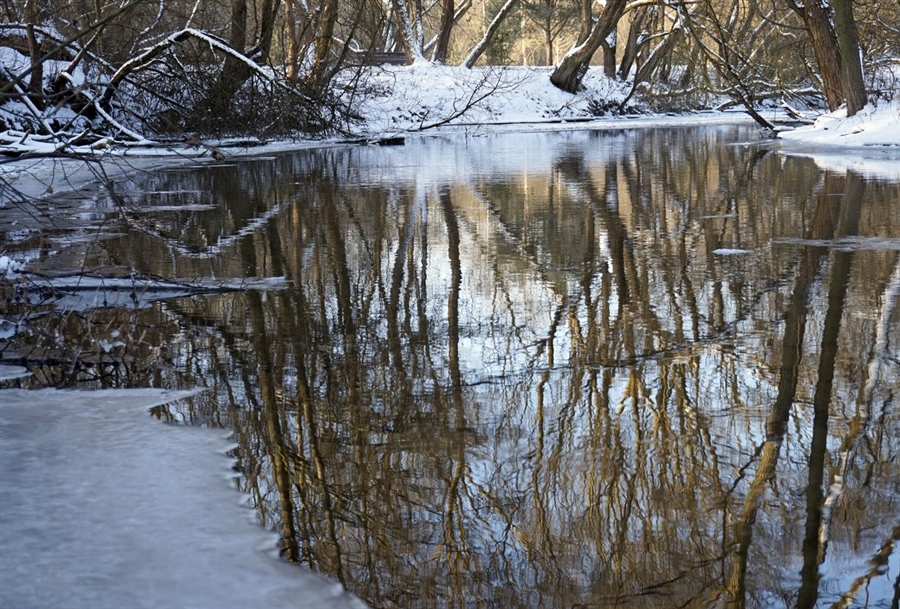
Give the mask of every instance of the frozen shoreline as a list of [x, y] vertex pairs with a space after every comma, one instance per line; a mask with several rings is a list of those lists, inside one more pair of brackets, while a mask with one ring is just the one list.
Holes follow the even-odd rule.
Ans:
[[274, 535], [257, 524], [244, 496], [235, 489], [228, 450], [233, 446], [224, 431], [165, 424], [147, 415], [147, 408], [191, 396], [192, 392], [148, 389], [76, 391], [2, 389], [0, 393], [0, 557], [0, 605], [7, 607], [70, 607], [76, 609], [118, 609], [124, 607], [300, 608], [363, 609], [366, 605], [334, 582], [309, 570], [281, 561], [277, 556]]
[[[550, 68], [494, 67], [468, 69], [443, 65], [416, 65], [374, 67], [360, 85], [368, 92], [363, 99], [348, 91], [348, 101], [363, 120], [351, 127], [352, 135], [321, 140], [276, 141], [252, 147], [231, 146], [237, 141], [206, 141], [198, 145], [121, 147], [106, 140], [87, 146], [71, 148], [71, 152], [84, 155], [85, 160], [33, 156], [0, 162], [0, 210], [12, 200], [41, 198], [79, 189], [103, 177], [118, 178], [131, 172], [182, 163], [212, 162], [218, 150], [227, 158], [383, 140], [389, 138], [455, 134], [471, 136], [504, 132], [621, 129], [745, 123], [754, 124], [751, 118], [739, 108], [678, 114], [633, 114], [602, 116], [615, 108], [625, 106], [626, 113], [634, 108], [629, 101], [630, 84], [603, 76], [602, 69], [591, 68], [585, 76], [583, 90], [574, 95], [558, 90], [549, 80]], [[857, 116], [848, 119], [842, 111], [826, 114], [805, 113], [805, 119], [815, 123], [778, 133], [779, 149], [786, 154], [817, 154], [838, 148], [843, 156], [863, 158], [852, 167], [864, 166], [867, 158], [875, 154], [883, 161], [900, 159], [900, 98], [869, 103]], [[21, 134], [3, 133], [0, 138], [0, 154], [50, 154], [55, 145]], [[758, 110], [768, 121], [781, 122], [787, 117], [781, 108], [765, 108]]]

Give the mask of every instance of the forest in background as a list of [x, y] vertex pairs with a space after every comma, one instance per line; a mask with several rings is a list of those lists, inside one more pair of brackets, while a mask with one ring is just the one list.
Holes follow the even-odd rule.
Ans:
[[897, 86], [894, 75], [900, 56], [900, 4], [878, 0], [764, 0], [606, 0], [285, 0], [1, 0], [0, 13], [0, 133], [9, 141], [25, 137], [42, 138], [65, 150], [67, 146], [116, 140], [137, 143], [215, 136], [310, 137], [350, 131], [358, 116], [353, 102], [367, 93], [366, 73], [383, 63], [440, 64], [480, 70], [482, 66], [551, 65], [551, 82], [564, 91], [577, 92], [590, 65], [603, 70], [607, 77], [627, 82], [650, 111], [671, 110], [740, 104], [762, 125], [769, 123], [756, 111], [767, 104], [835, 110], [845, 104], [850, 116], [871, 101], [894, 96]]

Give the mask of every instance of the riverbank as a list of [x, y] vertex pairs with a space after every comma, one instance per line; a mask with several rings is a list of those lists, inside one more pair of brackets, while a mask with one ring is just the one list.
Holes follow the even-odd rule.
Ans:
[[[183, 143], [127, 145], [109, 140], [86, 146], [70, 146], [59, 152], [55, 144], [24, 134], [0, 132], [0, 153], [8, 158], [0, 164], [0, 209], [17, 201], [40, 199], [134, 172], [180, 163], [215, 162], [227, 157], [263, 154], [314, 147], [401, 140], [406, 137], [453, 133], [474, 136], [490, 132], [670, 127], [701, 124], [752, 123], [752, 119], [739, 108], [673, 113], [657, 113], [638, 95], [630, 96], [630, 84], [605, 77], [600, 69], [591, 69], [585, 77], [583, 90], [574, 95], [559, 90], [549, 82], [550, 68], [494, 67], [471, 69], [434, 65], [375, 67], [344, 95], [356, 118], [342, 134], [314, 140], [238, 140], [200, 141], [195, 138]], [[838, 148], [857, 150], [843, 157], [858, 167], [869, 166], [873, 154], [878, 162], [900, 156], [900, 98], [867, 106], [860, 114], [849, 119], [840, 112], [822, 115], [807, 111], [802, 118], [811, 124], [794, 129], [787, 125], [778, 135], [781, 148], [791, 153], [821, 153]], [[767, 120], [784, 125], [788, 115], [775, 106], [760, 111]]]

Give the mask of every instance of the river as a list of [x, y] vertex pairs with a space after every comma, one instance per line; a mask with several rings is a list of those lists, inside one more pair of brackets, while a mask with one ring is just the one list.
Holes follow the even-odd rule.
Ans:
[[[744, 125], [415, 138], [400, 146], [333, 147], [136, 173], [99, 196], [68, 195], [53, 226], [5, 232], [6, 251], [29, 257], [31, 271], [54, 276], [78, 273], [132, 281], [130, 289], [50, 290], [33, 278], [8, 293], [3, 319], [27, 319], [31, 331], [2, 333], [2, 353], [33, 372], [19, 386], [206, 388], [206, 392], [151, 411], [167, 422], [232, 429], [239, 480], [262, 524], [279, 534], [281, 556], [333, 578], [374, 607], [892, 607], [900, 595], [900, 183], [857, 170], [838, 171], [771, 149], [754, 128]], [[147, 278], [186, 283], [183, 291], [157, 293]]]

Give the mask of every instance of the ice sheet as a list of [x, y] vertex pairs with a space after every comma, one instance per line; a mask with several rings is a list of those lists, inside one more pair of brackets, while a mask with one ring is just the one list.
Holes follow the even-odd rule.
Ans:
[[94, 609], [181, 608], [245, 609], [252, 608], [363, 608], [365, 604], [346, 593], [340, 585], [299, 567], [279, 561], [274, 550], [274, 537], [257, 525], [232, 482], [231, 460], [225, 455], [230, 444], [221, 431], [161, 424], [146, 413], [149, 407], [184, 397], [186, 392], [146, 390], [67, 391], [0, 390], [0, 607], [20, 609], [57, 607]]

